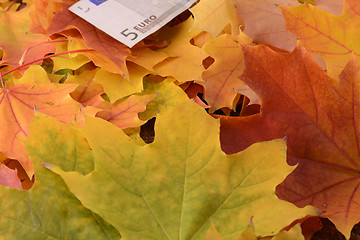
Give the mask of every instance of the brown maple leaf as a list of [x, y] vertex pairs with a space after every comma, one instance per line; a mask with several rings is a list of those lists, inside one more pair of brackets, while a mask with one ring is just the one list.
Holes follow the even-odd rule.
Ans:
[[299, 206], [310, 204], [315, 206], [339, 228], [345, 235], [349, 236], [352, 226], [360, 220], [360, 204], [357, 200], [360, 196], [360, 103], [360, 69], [354, 60], [350, 61], [340, 76], [339, 80], [331, 79], [315, 62], [299, 43], [293, 53], [285, 54], [277, 53], [263, 45], [253, 47], [243, 46], [245, 68], [242, 80], [254, 90], [261, 100], [261, 113], [252, 116], [241, 118], [224, 117], [221, 121], [221, 140], [223, 150], [228, 153], [240, 151], [253, 143], [286, 136], [288, 147], [288, 161], [291, 165], [300, 164], [277, 189], [278, 196]]

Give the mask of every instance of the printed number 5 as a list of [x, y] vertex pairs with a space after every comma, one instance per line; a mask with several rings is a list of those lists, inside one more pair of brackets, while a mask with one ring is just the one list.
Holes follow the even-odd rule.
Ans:
[[130, 40], [135, 40], [138, 36], [138, 34], [134, 32], [129, 32], [127, 33], [125, 32], [129, 30], [127, 29], [124, 30], [120, 33], [126, 37], [131, 36], [129, 35], [134, 35], [134, 37]]

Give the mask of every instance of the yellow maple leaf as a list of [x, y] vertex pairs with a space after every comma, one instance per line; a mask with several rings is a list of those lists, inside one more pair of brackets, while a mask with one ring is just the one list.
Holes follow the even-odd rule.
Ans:
[[237, 14], [237, 10], [235, 6], [235, 0], [203, 0], [189, 10], [193, 13], [195, 21], [191, 29], [192, 31], [196, 30], [205, 31], [211, 33], [215, 38], [229, 23], [231, 26], [231, 33], [236, 36], [239, 32], [239, 27], [242, 22], [240, 18]]
[[358, 38], [360, 31], [359, 24], [360, 26], [360, 2], [356, 0], [344, 0], [344, 7], [343, 12], [339, 17], [319, 9], [308, 3], [295, 7], [280, 7], [286, 22], [286, 28], [294, 34], [295, 34], [309, 52], [322, 56], [326, 62], [328, 75], [336, 79], [340, 73], [353, 55], [359, 64], [360, 62], [360, 45]]

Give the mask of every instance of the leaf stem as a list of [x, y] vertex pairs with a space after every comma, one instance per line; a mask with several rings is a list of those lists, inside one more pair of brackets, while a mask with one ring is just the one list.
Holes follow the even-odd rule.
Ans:
[[62, 42], [67, 42], [68, 40], [69, 39], [65, 39], [61, 40], [57, 40], [42, 42], [35, 44], [27, 48], [24, 52], [19, 62], [19, 65], [23, 65], [24, 61], [26, 55], [30, 49], [43, 44], [53, 43]]
[[77, 49], [79, 50], [74, 50], [63, 52], [58, 53], [50, 55], [48, 55], [42, 58], [32, 61], [16, 67], [2, 74], [2, 76], [4, 76], [21, 68], [32, 64], [37, 62], [40, 61], [50, 58], [71, 53], [83, 52], [96, 51], [93, 49]]
[[14, 0], [7, 8], [5, 11], [6, 12], [8, 12], [12, 7], [13, 6], [16, 4], [16, 0]]
[[1, 72], [0, 73], [0, 78], [3, 89], [6, 90], [5, 85], [3, 79], [3, 77], [1, 76], [3, 76]]

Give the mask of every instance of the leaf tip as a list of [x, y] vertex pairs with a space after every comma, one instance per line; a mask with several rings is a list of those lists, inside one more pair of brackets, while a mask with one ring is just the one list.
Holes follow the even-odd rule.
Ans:
[[54, 165], [52, 164], [47, 163], [43, 162], [40, 162], [42, 165], [48, 169], [50, 169], [54, 167]]
[[249, 219], [249, 226], [252, 227], [254, 226], [253, 219], [254, 216], [250, 216], [252, 217]]

